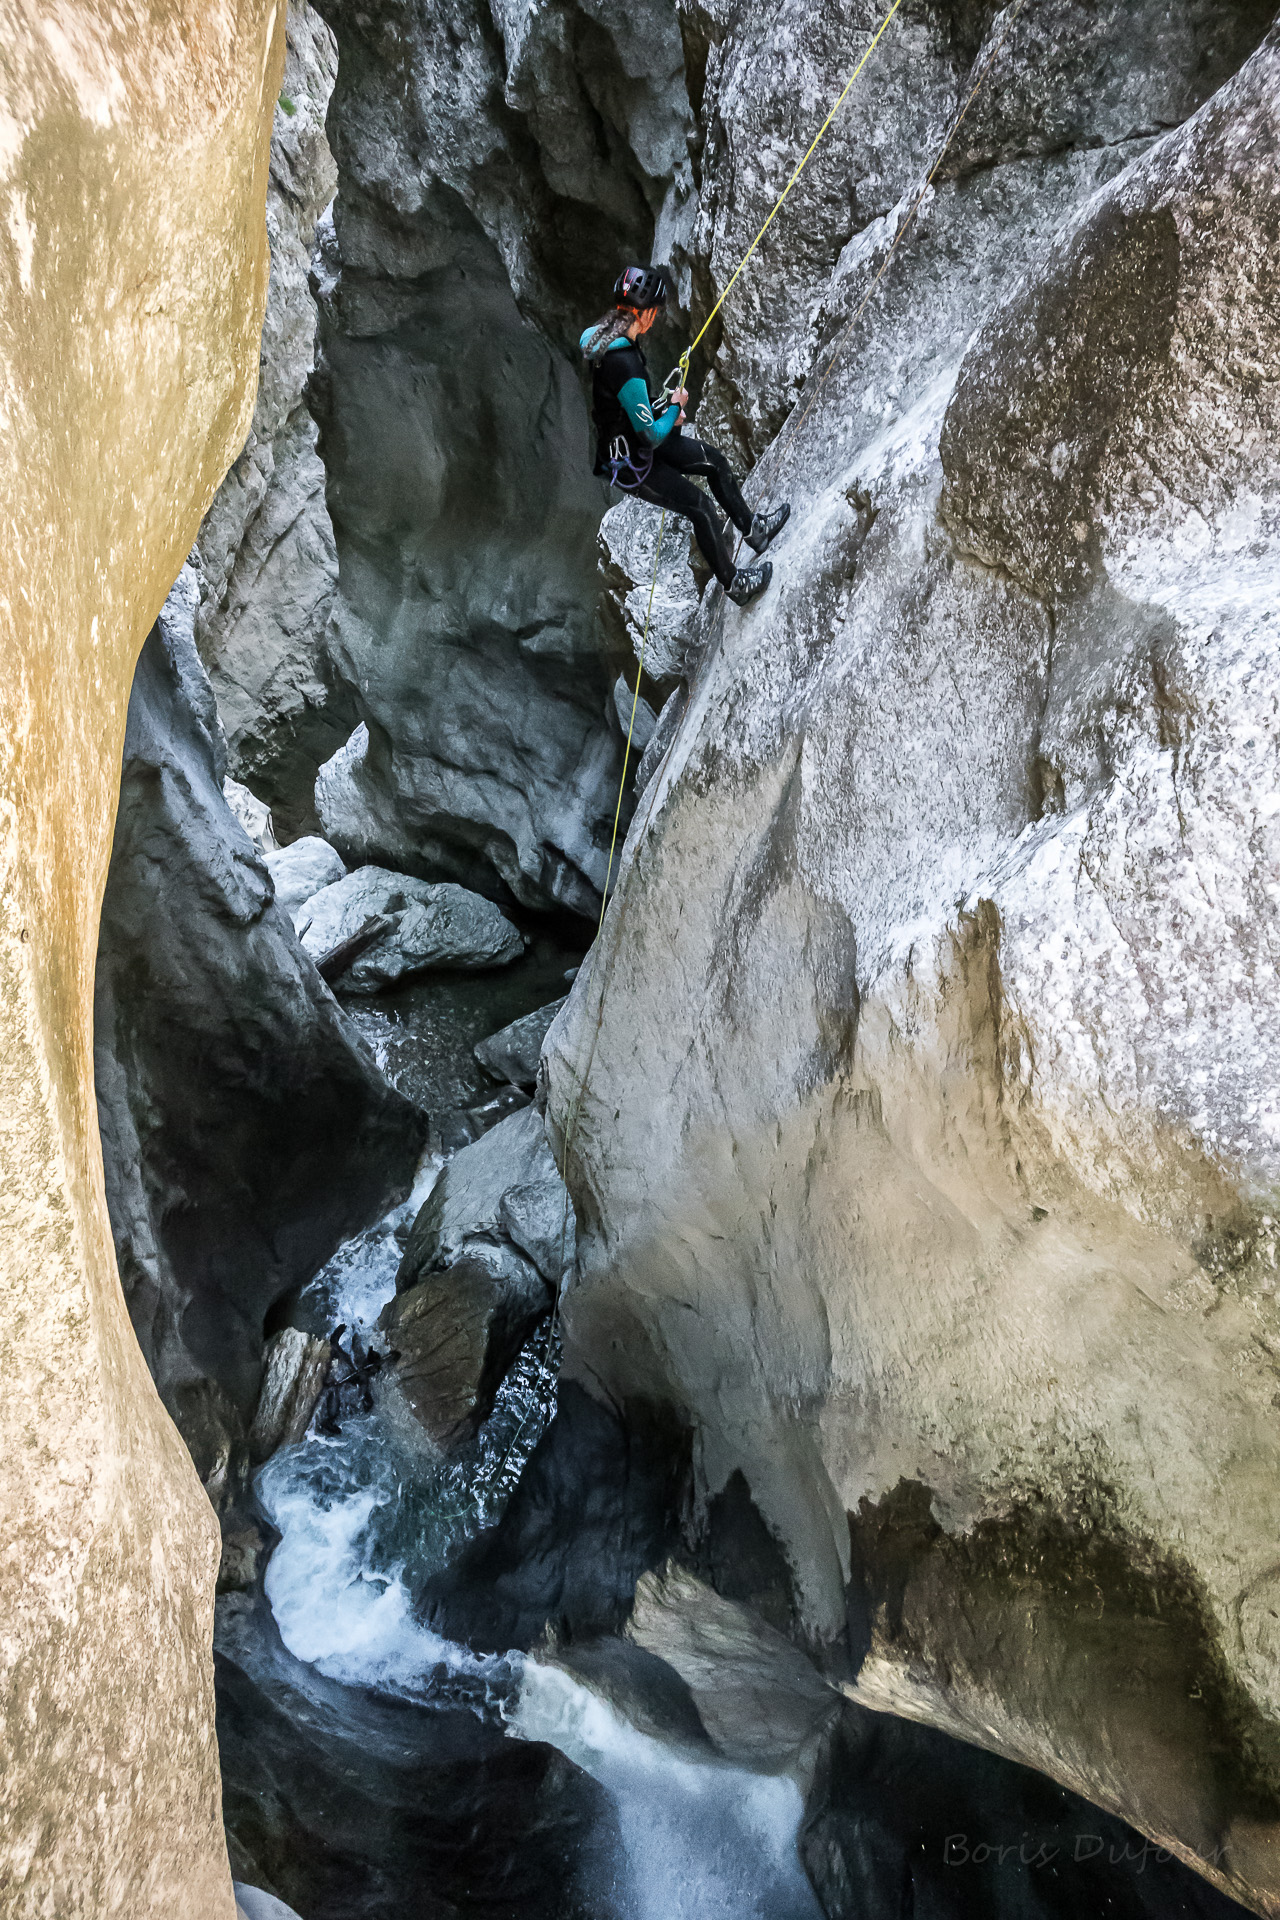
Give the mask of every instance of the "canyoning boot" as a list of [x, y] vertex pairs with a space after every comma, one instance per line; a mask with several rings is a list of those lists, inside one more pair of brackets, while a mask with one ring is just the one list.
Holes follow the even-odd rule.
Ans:
[[788, 521], [791, 509], [789, 503], [784, 503], [772, 511], [755, 515], [750, 532], [745, 537], [748, 545], [758, 554], [762, 554]]
[[725, 589], [729, 599], [739, 606], [744, 606], [760, 594], [769, 586], [773, 571], [771, 563], [766, 561], [750, 567], [737, 570], [732, 584]]

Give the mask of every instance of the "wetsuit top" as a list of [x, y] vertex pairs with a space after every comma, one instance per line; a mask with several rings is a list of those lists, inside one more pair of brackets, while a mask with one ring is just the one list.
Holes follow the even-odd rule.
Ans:
[[[614, 341], [595, 364], [593, 382], [593, 414], [598, 434], [594, 472], [604, 474], [614, 440], [625, 440], [629, 457], [635, 461], [660, 444], [679, 426], [679, 410], [672, 405], [655, 414], [645, 358], [637, 344], [624, 336]], [[584, 352], [597, 327], [593, 325], [583, 332], [579, 343]]]

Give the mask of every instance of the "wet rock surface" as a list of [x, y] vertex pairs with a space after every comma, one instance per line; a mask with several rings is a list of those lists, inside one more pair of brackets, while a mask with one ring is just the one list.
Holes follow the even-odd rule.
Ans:
[[396, 1280], [397, 1295], [378, 1323], [389, 1347], [398, 1351], [382, 1392], [401, 1396], [420, 1425], [437, 1444], [448, 1448], [471, 1438], [491, 1410], [497, 1388], [519, 1352], [552, 1307], [562, 1273], [572, 1266], [574, 1239], [572, 1211], [546, 1141], [542, 1114], [527, 1105], [457, 1152], [444, 1169], [413, 1224]]
[[936, 1913], [965, 1920], [1069, 1920], [1094, 1909], [1128, 1920], [1225, 1920], [1243, 1910], [1154, 1843], [1045, 1777], [932, 1728], [867, 1710], [842, 1697], [848, 1662], [814, 1662], [776, 1622], [792, 1623], [795, 1598], [786, 1559], [739, 1476], [689, 1525], [690, 1438], [669, 1414], [634, 1407], [624, 1421], [570, 1385], [502, 1520], [424, 1587], [418, 1604], [425, 1621], [482, 1649], [535, 1644], [542, 1660], [561, 1666], [678, 1758], [711, 1757], [799, 1777], [806, 1793], [800, 1853], [829, 1920], [874, 1913]]
[[553, 1021], [565, 1002], [561, 998], [524, 1016], [477, 1044], [473, 1051], [480, 1066], [495, 1080], [531, 1089], [537, 1080], [538, 1064], [543, 1043]]
[[395, 1299], [382, 1314], [378, 1328], [394, 1354], [380, 1397], [398, 1396], [429, 1438], [446, 1451], [473, 1438], [492, 1407], [497, 1388], [523, 1345], [549, 1311], [550, 1301], [545, 1285], [530, 1265], [511, 1253], [495, 1250], [491, 1257], [481, 1253], [460, 1257], [444, 1272], [430, 1274]]
[[258, 1396], [265, 1317], [275, 1299], [310, 1276], [344, 1238], [408, 1185], [426, 1127], [413, 1108], [387, 1085], [299, 946], [287, 916], [274, 902], [271, 874], [222, 799], [223, 752], [213, 698], [190, 636], [191, 595], [177, 589], [143, 650], [130, 704], [117, 830], [101, 918], [96, 987], [96, 1072], [107, 1191], [126, 1299], [143, 1354], [216, 1499]]
[[443, 1268], [460, 1256], [484, 1246], [512, 1245], [533, 1264], [550, 1288], [557, 1289], [574, 1259], [574, 1216], [547, 1141], [542, 1115], [531, 1106], [507, 1119], [448, 1163], [415, 1221], [397, 1279], [398, 1292], [407, 1289], [426, 1270]]
[[[470, 974], [432, 973], [383, 990], [377, 996], [351, 998], [345, 1003], [348, 1016], [374, 1053], [391, 1082], [432, 1116], [433, 1144], [438, 1145], [462, 1113], [508, 1089], [495, 1089], [491, 1076], [477, 1061], [474, 1051], [477, 1042], [564, 992], [566, 969], [581, 958], [581, 950], [535, 929], [524, 957], [503, 968]], [[463, 1127], [460, 1137], [450, 1142], [450, 1150], [480, 1135]]]
[[282, 1445], [294, 1444], [303, 1438], [322, 1390], [329, 1361], [329, 1343], [290, 1326], [272, 1335], [265, 1344], [262, 1383], [248, 1437], [251, 1462], [258, 1466]]
[[626, 1631], [630, 1639], [678, 1673], [715, 1749], [729, 1762], [761, 1772], [790, 1771], [809, 1778], [823, 1733], [839, 1712], [840, 1696], [794, 1643], [748, 1607], [724, 1597], [683, 1566], [670, 1562], [640, 1577]]
[[557, 1414], [534, 1452], [501, 1522], [425, 1583], [417, 1601], [421, 1618], [432, 1630], [486, 1652], [531, 1646], [546, 1633], [567, 1641], [589, 1640], [619, 1630], [629, 1613], [638, 1577], [663, 1561], [679, 1542], [679, 1513], [689, 1471], [689, 1437], [666, 1410], [635, 1408], [626, 1421], [572, 1384], [562, 1387]]
[[261, 1596], [234, 1595], [219, 1602], [215, 1657], [226, 1822], [236, 1875], [278, 1895], [310, 1920], [527, 1920], [610, 1920], [615, 1836], [607, 1795], [553, 1748], [503, 1738], [499, 1725], [460, 1705], [432, 1709], [332, 1682], [286, 1653]]

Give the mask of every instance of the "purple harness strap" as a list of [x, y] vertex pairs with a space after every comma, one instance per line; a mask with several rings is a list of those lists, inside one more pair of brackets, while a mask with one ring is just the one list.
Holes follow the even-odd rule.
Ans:
[[[634, 490], [645, 483], [651, 470], [654, 456], [652, 450], [642, 456], [643, 465], [639, 465], [632, 460], [624, 439], [620, 435], [612, 444], [607, 465], [610, 484], [622, 490]], [[631, 477], [622, 478], [624, 471]]]

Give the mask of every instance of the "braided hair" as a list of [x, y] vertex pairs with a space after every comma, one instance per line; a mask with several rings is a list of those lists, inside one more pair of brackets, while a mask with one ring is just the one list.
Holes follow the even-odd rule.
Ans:
[[596, 324], [584, 348], [585, 357], [592, 361], [598, 360], [616, 341], [624, 335], [637, 318], [637, 311], [631, 307], [618, 306], [606, 313]]

